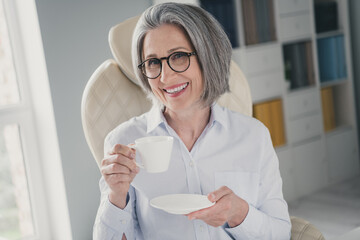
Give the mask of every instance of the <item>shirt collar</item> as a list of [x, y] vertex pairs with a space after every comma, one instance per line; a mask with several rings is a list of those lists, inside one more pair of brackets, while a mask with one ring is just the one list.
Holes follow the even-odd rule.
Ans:
[[161, 124], [164, 123], [166, 123], [166, 120], [163, 114], [163, 110], [161, 107], [154, 105], [153, 106], [149, 112], [148, 111], [147, 120], [147, 133], [149, 133], [152, 131]]
[[211, 114], [209, 123], [210, 125], [211, 126], [215, 124], [215, 122], [217, 122], [223, 126], [223, 127], [227, 129], [228, 123], [227, 125], [226, 114], [225, 109], [217, 104], [218, 103], [213, 103], [211, 107]]
[[[167, 124], [165, 118], [163, 114], [163, 109], [158, 106], [154, 105], [148, 113], [147, 122], [147, 133], [149, 133], [152, 131], [157, 127], [163, 123], [163, 124]], [[227, 128], [226, 119], [224, 108], [219, 106], [218, 104], [214, 103], [211, 107], [211, 114], [209, 122], [209, 126], [211, 127], [212, 126], [217, 122], [223, 126], [223, 127]]]

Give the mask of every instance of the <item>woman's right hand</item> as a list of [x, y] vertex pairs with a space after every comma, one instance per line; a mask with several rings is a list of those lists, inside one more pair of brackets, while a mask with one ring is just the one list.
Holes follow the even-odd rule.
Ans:
[[139, 170], [135, 163], [135, 150], [127, 146], [119, 144], [115, 144], [112, 148], [101, 162], [101, 173], [103, 176], [110, 189], [109, 195], [109, 199], [111, 203], [122, 209], [125, 208], [127, 195], [130, 185]]

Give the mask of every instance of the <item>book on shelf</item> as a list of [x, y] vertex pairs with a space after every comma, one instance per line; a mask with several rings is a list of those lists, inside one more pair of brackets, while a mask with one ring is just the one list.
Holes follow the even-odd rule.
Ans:
[[336, 127], [335, 116], [334, 105], [333, 92], [333, 88], [331, 87], [327, 87], [322, 89], [321, 89], [322, 109], [323, 115], [324, 131], [327, 132], [334, 129]]
[[315, 85], [315, 80], [314, 63], [313, 58], [312, 43], [309, 41], [305, 43], [306, 52], [306, 56], [307, 72], [307, 77], [309, 85]]
[[283, 117], [282, 102], [279, 98], [278, 100], [274, 100], [270, 102], [271, 123], [271, 128], [273, 139], [273, 145], [276, 146], [280, 146], [285, 144], [284, 119], [283, 121]]
[[336, 56], [337, 58], [336, 49], [336, 41], [334, 37], [327, 37], [329, 38], [324, 38], [318, 39], [318, 56], [319, 66], [320, 78], [321, 82], [329, 81], [337, 79], [337, 63]]
[[201, 7], [203, 8], [213, 15], [215, 19], [219, 20], [218, 21], [222, 26], [224, 30], [228, 36], [233, 48], [235, 48], [239, 46], [237, 26], [236, 22], [235, 7], [234, 1], [230, 0], [201, 0], [200, 3]]
[[285, 136], [284, 125], [282, 105], [282, 101], [279, 99], [274, 100], [256, 104], [255, 103], [253, 111], [254, 113], [254, 117], [263, 123], [269, 130], [274, 147], [284, 145], [285, 143]]
[[254, 1], [244, 0], [246, 1], [242, 1], [242, 13], [244, 25], [245, 39], [245, 44], [248, 45], [255, 44], [258, 42], [257, 27], [256, 28], [257, 22], [255, 12], [255, 3]]
[[347, 77], [346, 64], [344, 46], [344, 36], [342, 35], [338, 35], [340, 36], [336, 36], [336, 45], [337, 55], [338, 73], [338, 77], [339, 79], [343, 79]]
[[248, 45], [272, 41], [276, 40], [276, 32], [274, 15], [274, 11], [273, 0], [242, 0], [242, 13], [244, 26], [245, 38], [245, 44]]
[[311, 42], [303, 42], [291, 44], [284, 45], [283, 49], [285, 70], [285, 77], [290, 83], [290, 89], [295, 89], [310, 85], [314, 85], [315, 83], [314, 71], [312, 51]]
[[269, 105], [269, 102], [262, 102], [264, 103], [259, 103], [254, 105], [253, 113], [254, 117], [260, 121], [270, 130], [271, 128], [271, 113]]
[[346, 78], [347, 74], [346, 68], [346, 64], [344, 46], [344, 39], [343, 35], [334, 36], [323, 38], [317, 39], [318, 51], [318, 57], [320, 77], [320, 81], [323, 82], [331, 81]]
[[269, 15], [268, 21], [269, 20], [270, 41], [276, 41], [277, 37], [276, 36], [276, 28], [274, 12], [274, 7], [273, 0], [268, 0], [267, 3], [267, 7]]
[[319, 33], [330, 31], [334, 31], [338, 29], [338, 15], [337, 2], [335, 1], [316, 1], [315, 4], [315, 20], [316, 32]]

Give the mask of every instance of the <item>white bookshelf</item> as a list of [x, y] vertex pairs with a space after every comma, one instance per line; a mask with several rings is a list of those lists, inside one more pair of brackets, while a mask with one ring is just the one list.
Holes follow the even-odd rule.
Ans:
[[[245, 45], [245, 29], [242, 14], [243, 0], [234, 0], [235, 16], [234, 23], [237, 27], [237, 35], [239, 46], [233, 50], [233, 59], [243, 71], [249, 83], [254, 104], [274, 99], [281, 99], [283, 106], [283, 114], [286, 144], [276, 148], [280, 164], [280, 169], [283, 180], [283, 188], [285, 199], [291, 201], [312, 193], [332, 184], [352, 177], [360, 172], [359, 163], [359, 155], [353, 86], [352, 66], [348, 10], [348, 1], [342, 0], [273, 0], [273, 5], [277, 40], [250, 45]], [[314, 79], [314, 83], [307, 86], [294, 89], [289, 89], [285, 76], [285, 70], [283, 54], [284, 45], [300, 43], [301, 42], [311, 42]], [[344, 47], [347, 77], [323, 83], [320, 78], [317, 43], [318, 39], [330, 37], [339, 35], [344, 35]], [[321, 33], [316, 33], [314, 4], [319, 1], [336, 1], [338, 10], [338, 29]], [[322, 107], [321, 88], [332, 87], [336, 125], [332, 131], [325, 131]], [[201, 1], [194, 0], [190, 3], [199, 5]]]

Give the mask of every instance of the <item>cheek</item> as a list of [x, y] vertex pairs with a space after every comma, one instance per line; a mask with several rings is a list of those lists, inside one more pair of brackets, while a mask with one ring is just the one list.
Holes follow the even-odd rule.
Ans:
[[202, 92], [204, 88], [204, 80], [202, 75], [200, 73], [196, 78], [195, 80], [196, 82], [197, 91], [200, 92]]
[[162, 91], [158, 88], [156, 83], [153, 83], [149, 82], [150, 87], [152, 92], [155, 96], [160, 96], [162, 93]]
[[153, 92], [154, 92], [155, 89], [157, 89], [157, 83], [156, 85], [155, 81], [148, 81], [150, 87]]

